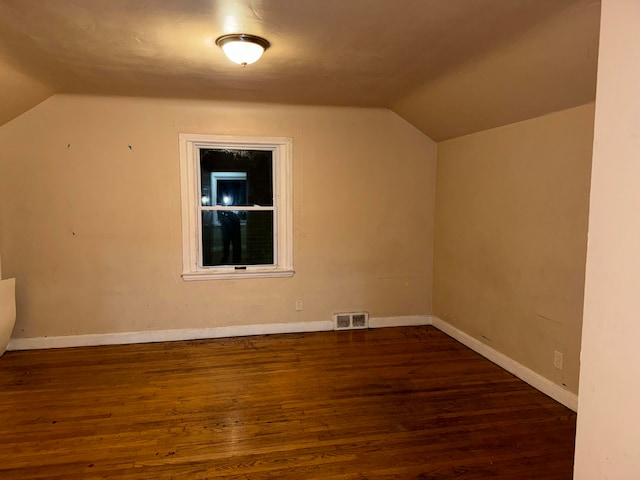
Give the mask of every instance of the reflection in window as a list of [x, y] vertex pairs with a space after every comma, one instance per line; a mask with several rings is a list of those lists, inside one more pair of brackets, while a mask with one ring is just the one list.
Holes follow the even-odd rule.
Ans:
[[202, 266], [245, 265], [270, 265], [274, 263], [274, 212], [272, 150], [263, 150], [200, 149], [200, 183], [202, 242]]
[[279, 137], [225, 136], [179, 133], [182, 212], [182, 276], [185, 281], [226, 279], [291, 277], [294, 273], [293, 264], [293, 200], [292, 195], [293, 143], [291, 138]]

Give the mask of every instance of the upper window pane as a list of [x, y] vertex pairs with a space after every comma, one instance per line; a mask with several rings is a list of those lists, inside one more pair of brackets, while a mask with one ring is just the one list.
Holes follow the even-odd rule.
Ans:
[[200, 149], [201, 196], [202, 206], [273, 206], [273, 152], [266, 150]]

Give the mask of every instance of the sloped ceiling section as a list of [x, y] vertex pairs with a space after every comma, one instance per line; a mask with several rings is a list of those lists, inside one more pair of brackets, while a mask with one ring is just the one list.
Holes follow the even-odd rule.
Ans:
[[0, 96], [0, 125], [4, 124], [35, 106], [53, 94], [54, 90], [49, 86], [34, 78], [19, 71], [6, 60], [0, 57], [0, 91], [3, 93]]
[[[390, 107], [433, 139], [440, 140], [535, 116], [594, 100], [600, 4], [598, 0], [320, 0], [0, 0], [0, 57], [12, 60], [0, 64], [0, 89], [7, 93], [0, 101], [3, 120], [15, 116], [52, 90], [63, 93], [205, 99], [298, 104]], [[213, 43], [218, 35], [242, 32], [257, 34], [270, 39], [272, 46], [261, 61], [244, 69], [228, 61]]]
[[580, 5], [567, 9], [548, 21], [524, 33], [509, 43], [470, 60], [427, 82], [394, 102], [390, 108], [433, 139], [439, 141], [535, 117], [552, 112], [584, 104], [595, 99], [600, 13], [600, 3], [594, 2], [588, 5]]

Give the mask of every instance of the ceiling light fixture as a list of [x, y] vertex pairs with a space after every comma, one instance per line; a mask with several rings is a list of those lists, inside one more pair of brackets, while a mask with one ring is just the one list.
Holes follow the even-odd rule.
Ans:
[[219, 37], [215, 42], [224, 52], [227, 57], [232, 61], [244, 67], [255, 62], [260, 59], [265, 50], [270, 47], [270, 43], [265, 39], [258, 36], [247, 34], [230, 34]]

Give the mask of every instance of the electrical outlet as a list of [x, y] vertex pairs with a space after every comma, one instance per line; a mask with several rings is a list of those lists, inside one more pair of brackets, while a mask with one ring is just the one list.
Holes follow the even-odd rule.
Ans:
[[562, 353], [558, 351], [554, 351], [554, 367], [557, 369], [562, 370], [563, 368], [563, 353]]
[[297, 299], [295, 303], [295, 310], [298, 311], [302, 311], [303, 309], [303, 300], [301, 299]]

